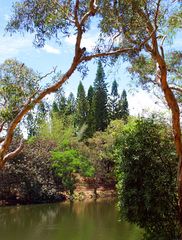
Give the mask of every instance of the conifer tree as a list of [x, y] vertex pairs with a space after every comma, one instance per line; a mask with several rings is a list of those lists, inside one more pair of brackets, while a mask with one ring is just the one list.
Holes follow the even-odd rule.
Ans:
[[58, 113], [60, 116], [65, 115], [66, 110], [67, 106], [67, 100], [65, 96], [65, 94], [62, 88], [60, 89], [56, 92], [54, 101], [52, 107], [52, 112], [54, 113]]
[[36, 136], [38, 134], [40, 126], [45, 120], [47, 112], [49, 111], [49, 106], [45, 101], [41, 101], [37, 107], [33, 112], [33, 110], [28, 113], [26, 117], [26, 126], [28, 137]]
[[66, 114], [66, 115], [70, 115], [74, 113], [76, 108], [76, 101], [73, 93], [71, 92], [68, 97], [67, 101]]
[[76, 111], [75, 122], [76, 126], [80, 129], [85, 123], [86, 125], [87, 120], [88, 106], [88, 104], [86, 96], [84, 87], [82, 83], [83, 82], [80, 82], [78, 87], [76, 103]]
[[129, 115], [129, 110], [128, 105], [127, 94], [125, 90], [124, 89], [121, 95], [120, 102], [119, 100], [119, 104], [118, 108], [119, 106], [118, 113], [118, 119], [124, 119], [122, 120], [127, 121], [127, 119]]
[[44, 121], [45, 121], [45, 118], [47, 113], [49, 109], [49, 107], [47, 103], [42, 101], [41, 101], [38, 106], [37, 109], [37, 123], [40, 124]]
[[52, 112], [58, 113], [59, 111], [58, 105], [56, 101], [54, 99], [52, 106]]
[[111, 93], [111, 95], [109, 97], [109, 118], [110, 120], [114, 120], [118, 118], [119, 100], [120, 97], [118, 93], [118, 85], [115, 79], [112, 84]]
[[94, 127], [96, 131], [101, 131], [105, 130], [108, 124], [108, 117], [107, 100], [108, 96], [107, 95], [107, 85], [105, 82], [105, 75], [103, 67], [101, 61], [99, 61], [95, 80], [94, 83], [94, 91], [93, 106], [95, 126]]
[[94, 89], [91, 85], [88, 90], [87, 98], [88, 104], [88, 108], [87, 123], [87, 129], [86, 133], [87, 137], [91, 137], [93, 134], [95, 130], [94, 125], [95, 127], [94, 123], [95, 125], [94, 116], [93, 102], [94, 96]]
[[27, 114], [26, 121], [27, 127], [26, 125], [27, 133], [28, 137], [31, 137], [36, 135], [37, 133], [37, 128], [36, 123], [37, 123], [34, 117], [32, 112], [31, 111]]

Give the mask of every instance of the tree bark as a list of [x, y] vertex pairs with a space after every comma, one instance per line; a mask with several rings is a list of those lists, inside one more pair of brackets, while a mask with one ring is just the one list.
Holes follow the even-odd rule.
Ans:
[[180, 115], [180, 111], [178, 103], [176, 98], [174, 94], [167, 81], [167, 68], [166, 63], [164, 59], [164, 56], [160, 55], [158, 51], [155, 57], [160, 69], [161, 74], [160, 78], [161, 88], [164, 94], [167, 103], [172, 115], [172, 125], [174, 140], [175, 146], [179, 161], [178, 162], [177, 182], [178, 192], [178, 199], [179, 215], [179, 219], [181, 231], [181, 240], [182, 238], [182, 140], [181, 136]]

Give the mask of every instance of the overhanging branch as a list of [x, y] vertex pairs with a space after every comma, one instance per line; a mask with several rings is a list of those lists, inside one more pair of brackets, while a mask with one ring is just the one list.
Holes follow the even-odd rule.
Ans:
[[18, 148], [17, 147], [14, 151], [7, 154], [5, 156], [3, 160], [4, 163], [8, 161], [8, 160], [13, 158], [18, 155], [23, 148], [23, 139], [22, 139]]

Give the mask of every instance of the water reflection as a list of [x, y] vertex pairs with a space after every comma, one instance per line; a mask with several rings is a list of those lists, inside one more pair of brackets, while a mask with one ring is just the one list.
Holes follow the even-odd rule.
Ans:
[[104, 201], [100, 202], [79, 202], [72, 204], [68, 203], [64, 203], [44, 205], [23, 206], [15, 207], [8, 207], [0, 208], [0, 229], [1, 239], [6, 240], [83, 240], [141, 240], [141, 232], [136, 227], [124, 222], [118, 222], [117, 210], [116, 210], [114, 201]]

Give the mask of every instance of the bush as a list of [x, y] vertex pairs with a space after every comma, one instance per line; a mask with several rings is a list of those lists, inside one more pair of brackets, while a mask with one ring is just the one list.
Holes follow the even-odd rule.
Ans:
[[85, 176], [89, 177], [93, 175], [94, 169], [86, 158], [79, 154], [77, 150], [70, 149], [62, 152], [58, 151], [52, 151], [51, 153], [52, 167], [53, 167], [56, 174], [56, 175], [62, 179], [62, 183], [65, 189], [69, 191], [71, 196], [73, 195], [75, 188], [76, 180], [75, 173], [79, 173], [83, 176]]
[[0, 199], [13, 204], [18, 202], [21, 203], [33, 203], [52, 202], [62, 200], [63, 196], [58, 193], [63, 190], [63, 186], [62, 181], [59, 180], [55, 174], [52, 168], [50, 158], [50, 151], [56, 146], [53, 141], [37, 140], [34, 139], [25, 145], [22, 153], [12, 160], [8, 162], [4, 171], [0, 172]]
[[116, 152], [119, 153], [118, 158], [117, 176], [118, 178], [119, 204], [123, 218], [128, 221], [136, 224], [142, 228], [144, 228], [146, 233], [144, 237], [145, 239], [158, 240], [174, 240], [179, 238], [178, 206], [177, 201], [176, 184], [177, 158], [175, 152], [174, 145], [172, 141], [172, 135], [169, 128], [165, 124], [155, 120], [154, 118], [148, 119], [142, 119], [142, 118], [128, 123], [125, 127], [117, 142]]

